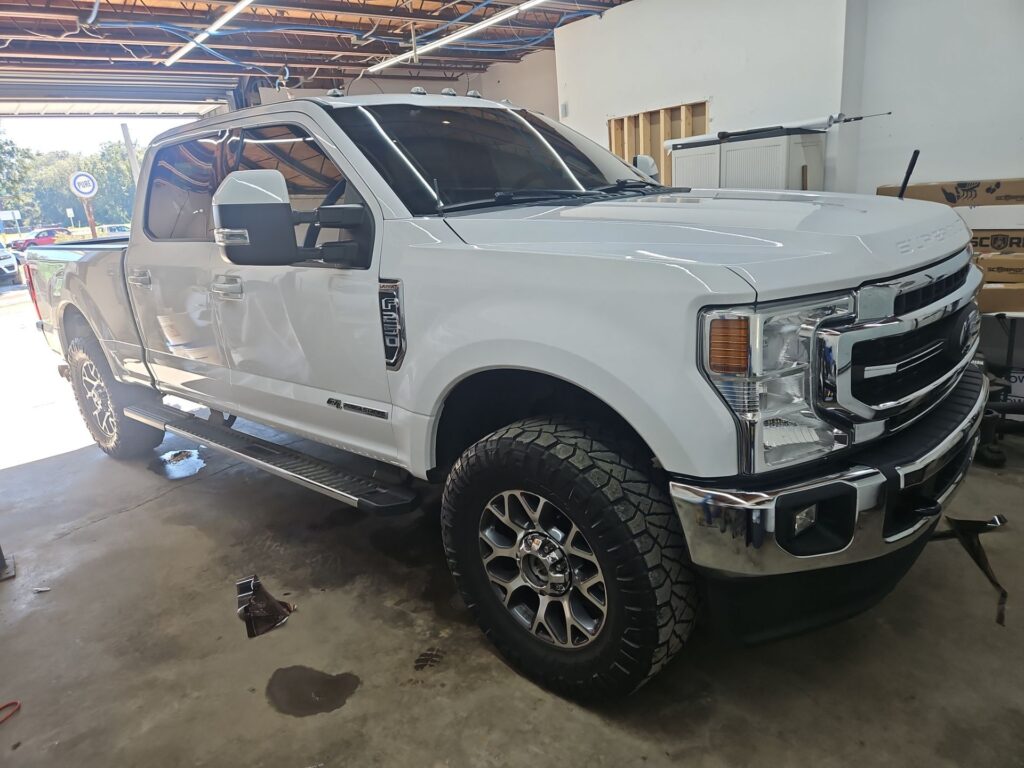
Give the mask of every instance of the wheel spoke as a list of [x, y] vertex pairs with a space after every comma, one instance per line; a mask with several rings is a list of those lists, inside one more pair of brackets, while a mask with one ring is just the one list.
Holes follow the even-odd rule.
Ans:
[[497, 497], [490, 502], [485, 509], [514, 531], [518, 533], [526, 530], [522, 523], [514, 518], [509, 512], [509, 494], [503, 494], [501, 507], [496, 503]]
[[483, 561], [485, 565], [498, 558], [508, 558], [515, 559], [516, 554], [516, 550], [515, 546], [500, 546], [495, 544], [490, 540], [482, 535], [483, 542], [491, 549], [491, 553], [483, 557]]
[[543, 497], [536, 497], [538, 500], [536, 505], [531, 505], [523, 493], [518, 493], [517, 495], [524, 508], [528, 516], [533, 523], [535, 527], [541, 527], [540, 519], [542, 510], [547, 502]]
[[508, 608], [510, 600], [514, 592], [527, 585], [519, 575], [507, 582], [502, 581], [501, 579], [497, 578], [492, 575], [490, 579], [492, 583], [504, 591], [504, 596], [501, 601], [504, 607]]
[[541, 595], [539, 599], [539, 603], [535, 617], [531, 629], [536, 635], [541, 627], [550, 635], [554, 637], [546, 623], [545, 618], [545, 613], [551, 601], [550, 597]]
[[565, 549], [570, 555], [587, 561], [596, 566], [598, 565], [597, 560], [593, 553], [589, 550], [589, 546], [585, 549], [580, 548], [576, 543], [578, 538], [582, 539], [582, 535], [577, 526], [573, 524], [565, 540]]
[[593, 630], [587, 627], [574, 617], [572, 611], [569, 601], [565, 600], [563, 603], [563, 607], [567, 628], [568, 643], [572, 646], [572, 628], [579, 630], [588, 640], [595, 637], [600, 626], [600, 623]]

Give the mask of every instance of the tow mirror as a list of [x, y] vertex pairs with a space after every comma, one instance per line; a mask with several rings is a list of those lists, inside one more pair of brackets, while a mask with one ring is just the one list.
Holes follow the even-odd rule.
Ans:
[[654, 158], [648, 155], [638, 155], [633, 158], [633, 166], [641, 173], [658, 182], [660, 173], [656, 162]]
[[264, 266], [293, 264], [306, 258], [296, 244], [292, 211], [285, 177], [277, 170], [252, 169], [232, 172], [225, 178], [213, 196], [214, 238], [216, 243], [223, 247], [226, 258], [234, 264]]

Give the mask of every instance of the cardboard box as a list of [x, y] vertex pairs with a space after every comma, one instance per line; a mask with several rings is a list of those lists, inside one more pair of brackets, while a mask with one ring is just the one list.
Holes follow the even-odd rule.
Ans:
[[1024, 282], [1018, 283], [985, 283], [978, 295], [978, 303], [980, 311], [984, 314], [988, 314], [1004, 312], [1024, 312]]
[[1013, 253], [1009, 254], [982, 254], [976, 258], [976, 262], [983, 271], [985, 282], [1000, 283], [1017, 283], [1024, 282], [1024, 253]]
[[[1024, 205], [1024, 178], [972, 181], [952, 181], [912, 184], [908, 186], [905, 197], [911, 199], [923, 200], [941, 203], [956, 207], [963, 206]], [[879, 195], [898, 196], [900, 185], [882, 185], [876, 190]]]
[[971, 242], [975, 251], [982, 254], [987, 253], [1007, 253], [1024, 252], [1024, 229], [1016, 230], [988, 230], [980, 229], [972, 232]]
[[995, 205], [992, 206], [957, 207], [955, 211], [971, 230], [1024, 230], [1024, 205]]

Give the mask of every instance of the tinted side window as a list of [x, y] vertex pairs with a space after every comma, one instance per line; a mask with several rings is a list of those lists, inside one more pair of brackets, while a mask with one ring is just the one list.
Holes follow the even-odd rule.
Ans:
[[[226, 170], [269, 169], [280, 171], [286, 179], [292, 208], [297, 211], [308, 212], [324, 205], [362, 202], [362, 198], [348, 182], [340, 170], [303, 128], [290, 125], [273, 125], [244, 129], [240, 137], [236, 134], [228, 140], [225, 146]], [[316, 243], [305, 243], [307, 225], [299, 225], [296, 229], [297, 242], [311, 247]], [[338, 230], [326, 230], [320, 233], [319, 242], [329, 239], [339, 240]], [[349, 239], [349, 234], [342, 234], [340, 239]]]
[[155, 157], [151, 171], [146, 210], [146, 228], [154, 239], [190, 240], [212, 240], [213, 221], [212, 212], [212, 197], [217, 184], [215, 165], [220, 139], [215, 135], [161, 148]]

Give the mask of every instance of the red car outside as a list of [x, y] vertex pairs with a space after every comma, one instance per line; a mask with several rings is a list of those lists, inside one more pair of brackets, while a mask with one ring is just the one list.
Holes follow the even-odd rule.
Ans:
[[65, 227], [51, 227], [34, 230], [10, 242], [10, 247], [16, 250], [22, 251], [31, 246], [52, 244], [56, 242], [59, 235], [66, 235], [70, 234], [70, 230]]

